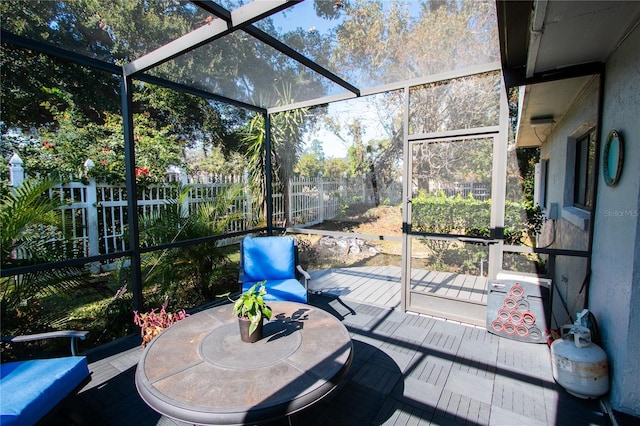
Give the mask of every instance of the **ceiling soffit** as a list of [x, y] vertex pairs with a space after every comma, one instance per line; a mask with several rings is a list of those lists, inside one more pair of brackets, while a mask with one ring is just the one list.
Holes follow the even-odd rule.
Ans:
[[[593, 76], [602, 72], [607, 59], [629, 32], [638, 24], [640, 17], [640, 2], [616, 1], [542, 1], [528, 2], [530, 9], [516, 1], [497, 1], [502, 65], [508, 87], [526, 86], [526, 90], [520, 92], [526, 98], [521, 101], [518, 122], [517, 138], [518, 146], [539, 146], [556, 123], [560, 121], [576, 98]], [[531, 125], [531, 118], [553, 117], [554, 123]]]

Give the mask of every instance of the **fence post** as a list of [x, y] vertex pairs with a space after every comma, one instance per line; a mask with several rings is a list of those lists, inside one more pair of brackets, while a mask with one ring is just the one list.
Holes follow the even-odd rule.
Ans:
[[242, 176], [243, 190], [245, 198], [244, 216], [245, 218], [245, 226], [243, 230], [249, 229], [253, 223], [251, 203], [251, 189], [249, 183], [249, 173], [247, 168], [245, 168]]
[[[86, 202], [87, 222], [86, 224], [88, 240], [88, 256], [95, 256], [99, 254], [99, 232], [98, 217], [97, 194], [97, 186], [95, 178], [90, 178], [87, 186], [86, 187]], [[100, 262], [91, 262], [90, 271], [92, 274], [96, 274], [100, 273]], [[91, 159], [87, 159], [84, 163], [85, 172], [87, 173], [96, 165]]]
[[[187, 195], [183, 201], [181, 205], [180, 215], [184, 218], [188, 217], [191, 200], [191, 194], [194, 189], [190, 189]], [[180, 172], [180, 181], [183, 188], [188, 185], [188, 179], [187, 175], [185, 171], [179, 168]]]
[[342, 191], [342, 202], [345, 203], [348, 197], [348, 192], [347, 187], [348, 185], [347, 174], [348, 173], [344, 172], [341, 177], [340, 183]]
[[319, 172], [318, 175], [317, 179], [318, 199], [318, 203], [319, 215], [318, 219], [321, 223], [324, 222], [324, 204], [323, 185], [322, 172]]
[[366, 189], [366, 173], [363, 173], [361, 183], [362, 181], [362, 203], [366, 205], [367, 204]]
[[292, 214], [294, 208], [293, 205], [293, 187], [292, 180], [288, 178], [287, 182], [287, 186], [288, 204], [286, 211], [287, 224], [288, 226], [292, 226], [293, 225]]
[[25, 175], [23, 166], [24, 162], [15, 152], [9, 160], [9, 163], [10, 187], [17, 188], [21, 187], [25, 179]]

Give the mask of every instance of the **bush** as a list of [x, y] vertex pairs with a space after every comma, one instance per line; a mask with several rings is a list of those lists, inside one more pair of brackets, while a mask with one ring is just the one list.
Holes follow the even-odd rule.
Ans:
[[[490, 228], [491, 200], [481, 201], [470, 196], [466, 198], [461, 196], [447, 197], [443, 191], [433, 194], [422, 191], [412, 201], [412, 227], [414, 231], [427, 233], [463, 235], [481, 237], [490, 237]], [[465, 273], [478, 273], [481, 260], [487, 257], [486, 247], [457, 243], [446, 240], [424, 238], [420, 240], [431, 252], [431, 268], [438, 270]], [[505, 220], [504, 239], [506, 244], [523, 244], [528, 240], [535, 241], [535, 237], [539, 231], [542, 224], [542, 216], [539, 208], [527, 202], [520, 203], [507, 201], [505, 207]]]
[[[483, 201], [474, 199], [471, 195], [466, 198], [459, 195], [452, 197], [447, 197], [443, 191], [430, 195], [421, 190], [417, 197], [412, 200], [412, 226], [415, 231], [422, 232], [452, 234], [463, 234], [484, 237], [490, 236], [489, 228], [491, 208], [491, 200]], [[507, 201], [505, 207], [505, 243], [510, 244], [522, 244], [525, 237], [534, 238], [539, 231], [542, 224], [542, 217], [539, 209], [526, 202], [519, 203]]]

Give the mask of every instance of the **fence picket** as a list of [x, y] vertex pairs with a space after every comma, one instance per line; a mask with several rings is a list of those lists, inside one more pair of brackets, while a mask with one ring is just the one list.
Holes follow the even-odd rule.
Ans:
[[[59, 197], [67, 202], [60, 210], [64, 221], [71, 224], [72, 255], [82, 257], [112, 253], [125, 250], [128, 244], [124, 238], [127, 221], [127, 193], [124, 184], [109, 184], [89, 179], [87, 183], [75, 181], [59, 185], [50, 192], [50, 197]], [[288, 187], [284, 193], [288, 194], [288, 211], [285, 212], [284, 196], [275, 182], [272, 198], [274, 226], [310, 226], [336, 217], [345, 203], [368, 203], [373, 197], [367, 196], [371, 191], [365, 179], [324, 179], [320, 176], [316, 178], [297, 178], [287, 181]], [[247, 172], [240, 176], [228, 176], [208, 175], [188, 176], [177, 169], [171, 169], [166, 183], [150, 185], [141, 189], [138, 203], [140, 214], [159, 214], [170, 200], [179, 198], [178, 189], [174, 182], [189, 183], [189, 191], [181, 206], [182, 214], [189, 214], [198, 203], [216, 199], [220, 194], [233, 185], [242, 185], [244, 191], [231, 202], [230, 210], [242, 212], [242, 219], [230, 224], [227, 231], [232, 232], [249, 230], [255, 225], [254, 221], [259, 218], [254, 211], [252, 196], [249, 186], [249, 176]], [[12, 186], [19, 187], [25, 179], [20, 158], [12, 158]], [[399, 184], [388, 196], [391, 201], [400, 200]], [[95, 263], [91, 265], [92, 272], [97, 273], [100, 268], [111, 269], [114, 265], [99, 265]], [[226, 239], [219, 244], [233, 244], [236, 240]]]

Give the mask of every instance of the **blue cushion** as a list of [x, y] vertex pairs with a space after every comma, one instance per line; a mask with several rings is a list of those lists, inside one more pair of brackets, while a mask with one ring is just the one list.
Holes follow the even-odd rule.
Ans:
[[[290, 301], [302, 303], [307, 303], [307, 293], [305, 287], [300, 282], [295, 279], [287, 279], [285, 280], [267, 280], [265, 283], [267, 293], [264, 297], [264, 301]], [[242, 286], [242, 291], [246, 291], [254, 284], [261, 281], [249, 282], [244, 282]]]
[[50, 411], [79, 385], [89, 374], [87, 362], [85, 357], [69, 357], [12, 362], [0, 365], [0, 423], [4, 426], [34, 424]]
[[267, 237], [246, 237], [243, 241], [243, 255], [244, 281], [248, 281], [255, 282], [265, 280], [283, 280], [292, 278], [295, 279], [295, 268], [294, 241], [292, 237], [269, 236]]

